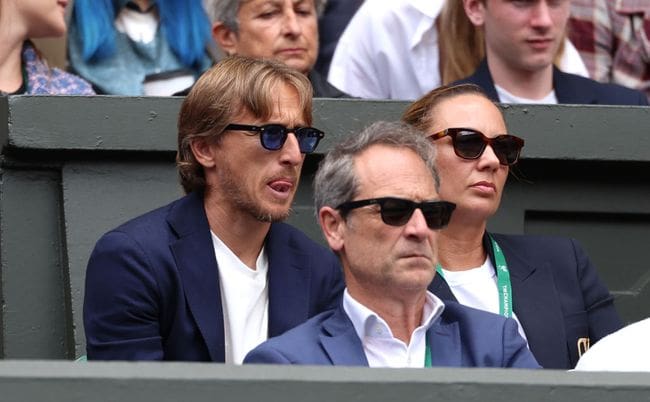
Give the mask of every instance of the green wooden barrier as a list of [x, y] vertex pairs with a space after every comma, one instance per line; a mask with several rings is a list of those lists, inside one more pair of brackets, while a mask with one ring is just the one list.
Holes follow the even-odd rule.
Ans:
[[[181, 196], [174, 165], [176, 142], [176, 120], [181, 98], [72, 97], [20, 97], [0, 97], [0, 143], [2, 150], [0, 193], [0, 254], [1, 296], [4, 304], [0, 319], [0, 357], [11, 359], [72, 359], [85, 353], [81, 312], [85, 266], [92, 247], [102, 233], [130, 218]], [[526, 139], [522, 161], [507, 186], [499, 213], [490, 223], [490, 229], [510, 233], [539, 233], [571, 236], [580, 240], [594, 261], [601, 275], [617, 297], [617, 307], [628, 323], [650, 315], [650, 302], [647, 242], [650, 231], [650, 108], [632, 107], [560, 106], [518, 106], [503, 107], [510, 131]], [[318, 150], [325, 153], [335, 142], [378, 119], [398, 119], [407, 104], [402, 102], [318, 99], [315, 103], [315, 125], [328, 133]], [[313, 212], [310, 183], [321, 155], [312, 155], [307, 159], [290, 222], [322, 242]]]

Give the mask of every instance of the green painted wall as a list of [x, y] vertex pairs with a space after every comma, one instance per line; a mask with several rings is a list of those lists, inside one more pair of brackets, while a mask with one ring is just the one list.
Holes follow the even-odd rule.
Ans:
[[[94, 243], [103, 232], [132, 217], [173, 200], [182, 194], [174, 166], [177, 115], [182, 99], [169, 98], [75, 97], [23, 97], [0, 98], [0, 144], [2, 148], [0, 191], [0, 273], [3, 308], [0, 318], [0, 356], [9, 359], [71, 359], [85, 353], [81, 314], [85, 265]], [[512, 233], [546, 233], [576, 237], [585, 247], [609, 287], [617, 297], [617, 306], [628, 323], [650, 315], [648, 255], [646, 244], [650, 238], [650, 108], [579, 106], [519, 106], [503, 107], [510, 131], [526, 139], [522, 161], [509, 181], [499, 213], [490, 222], [490, 230]], [[326, 152], [334, 142], [379, 119], [398, 119], [406, 104], [402, 102], [347, 100], [315, 100], [315, 125], [328, 133], [318, 152]], [[322, 242], [311, 204], [311, 181], [321, 154], [307, 158], [291, 222]]]

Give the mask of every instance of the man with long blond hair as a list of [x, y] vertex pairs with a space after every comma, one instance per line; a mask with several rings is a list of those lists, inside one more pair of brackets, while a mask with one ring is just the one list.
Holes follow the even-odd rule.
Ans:
[[88, 263], [84, 307], [84, 322], [89, 360], [156, 360], [209, 361], [239, 364], [249, 350], [270, 337], [275, 336], [336, 305], [343, 288], [340, 266], [334, 254], [313, 242], [302, 232], [281, 222], [289, 215], [305, 155], [314, 151], [324, 134], [312, 126], [312, 89], [304, 74], [281, 63], [242, 57], [230, 57], [219, 63], [200, 78], [182, 104], [178, 122], [178, 166], [181, 183], [187, 195], [168, 205], [134, 219], [104, 235], [97, 243]]

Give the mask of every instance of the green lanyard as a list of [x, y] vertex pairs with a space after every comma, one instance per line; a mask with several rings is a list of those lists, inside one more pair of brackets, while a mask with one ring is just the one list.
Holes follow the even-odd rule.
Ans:
[[[497, 277], [497, 284], [499, 295], [499, 314], [508, 317], [512, 317], [513, 307], [510, 276], [505, 257], [501, 249], [495, 240], [490, 236], [490, 240], [493, 248], [493, 252], [495, 257]], [[437, 272], [443, 279], [444, 276], [441, 265], [439, 263], [436, 267]]]
[[[495, 240], [490, 235], [490, 240], [493, 248], [493, 252], [495, 257], [497, 277], [497, 285], [499, 293], [499, 305], [500, 315], [507, 317], [512, 317], [512, 306], [513, 308], [510, 276], [505, 257], [501, 249]], [[427, 340], [425, 348], [425, 367], [432, 367], [432, 358], [430, 345], [429, 345]], [[437, 264], [436, 271], [444, 280], [444, 274], [441, 265]]]

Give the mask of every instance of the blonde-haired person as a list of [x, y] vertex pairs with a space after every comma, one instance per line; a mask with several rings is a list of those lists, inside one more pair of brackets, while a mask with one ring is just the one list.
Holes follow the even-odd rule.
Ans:
[[575, 366], [583, 346], [595, 342], [622, 326], [615, 308], [613, 298], [598, 277], [596, 270], [583, 250], [575, 240], [560, 237], [498, 234], [487, 231], [487, 222], [498, 210], [510, 168], [517, 163], [524, 141], [508, 133], [502, 113], [480, 88], [474, 85], [441, 87], [432, 91], [408, 107], [401, 119], [423, 131], [436, 146], [436, 165], [440, 178], [440, 198], [455, 203], [456, 207], [447, 227], [441, 230], [438, 239], [438, 272], [428, 289], [439, 297], [513, 318], [519, 322], [520, 334], [527, 339], [530, 350], [543, 368], [569, 369]]
[[71, 94], [88, 95], [94, 94], [90, 84], [78, 77], [56, 68], [50, 68], [29, 39], [33, 38], [56, 37], [64, 35], [66, 31], [65, 10], [68, 0], [0, 0], [0, 93], [4, 95], [20, 94], [41, 95]]
[[[461, 0], [404, 0], [400, 1], [366, 0], [354, 16], [340, 38], [331, 63], [328, 78], [330, 83], [353, 96], [365, 98], [398, 99], [414, 100], [432, 89], [465, 77], [473, 72], [480, 63], [484, 54], [482, 38], [466, 17]], [[558, 65], [562, 70], [586, 76], [587, 70], [572, 44], [566, 41], [563, 49], [558, 50]]]
[[240, 364], [248, 351], [269, 337], [276, 336], [319, 313], [337, 306], [343, 289], [340, 266], [334, 254], [317, 244], [296, 228], [281, 222], [289, 216], [306, 154], [314, 151], [324, 134], [312, 126], [312, 89], [306, 77], [295, 69], [274, 61], [235, 56], [223, 60], [200, 77], [181, 106], [178, 123], [178, 166], [181, 183], [187, 195], [165, 206], [136, 218], [105, 234], [97, 243], [88, 263], [83, 314], [88, 360], [146, 360], [209, 361]]

